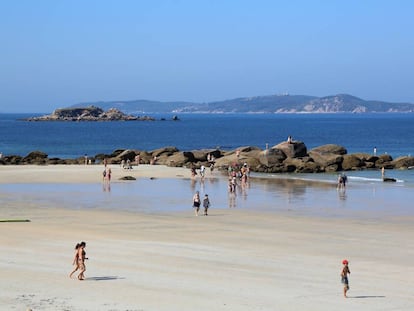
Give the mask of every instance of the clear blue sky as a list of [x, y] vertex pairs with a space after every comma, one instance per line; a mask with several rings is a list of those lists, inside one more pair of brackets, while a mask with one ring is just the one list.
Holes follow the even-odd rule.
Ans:
[[0, 112], [47, 112], [81, 102], [145, 99], [167, 101], [179, 100], [205, 102], [241, 97], [284, 93], [322, 96], [346, 93], [367, 99], [414, 103], [414, 1], [349, 0], [301, 1], [228, 1], [224, 0], [194, 1], [189, 0], [107, 1], [5, 0], [0, 2]]

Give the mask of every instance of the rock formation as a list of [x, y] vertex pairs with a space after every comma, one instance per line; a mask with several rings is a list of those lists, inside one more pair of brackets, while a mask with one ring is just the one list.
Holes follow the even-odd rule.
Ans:
[[[211, 156], [215, 157], [214, 164], [217, 169], [226, 170], [230, 166], [247, 164], [252, 171], [270, 173], [313, 173], [371, 169], [414, 169], [414, 157], [408, 156], [400, 157], [395, 160], [388, 154], [376, 156], [364, 153], [347, 154], [347, 150], [343, 147], [338, 145], [323, 145], [306, 152], [306, 146], [303, 142], [295, 141], [291, 143], [283, 142], [267, 150], [263, 150], [257, 147], [249, 146], [240, 147], [234, 150], [227, 151], [215, 149], [209, 149], [186, 151], [181, 151], [174, 147], [165, 147], [150, 151], [126, 149], [128, 150], [118, 149], [109, 154], [99, 154], [90, 158], [92, 164], [101, 164], [105, 158], [109, 164], [119, 164], [123, 161], [130, 160], [133, 164], [138, 154], [141, 164], [158, 164], [177, 167], [194, 167], [198, 168], [202, 165], [209, 167], [211, 163], [207, 161]], [[48, 158], [48, 155], [40, 151], [32, 151], [27, 156], [11, 155], [5, 155], [0, 160], [0, 165], [20, 165], [29, 164], [48, 165], [57, 164], [84, 164], [84, 157], [73, 159]]]
[[32, 117], [24, 120], [29, 121], [131, 121], [143, 120], [151, 121], [156, 119], [146, 116], [136, 117], [138, 116], [128, 115], [115, 108], [112, 108], [106, 111], [98, 107], [90, 106], [91, 107], [79, 108], [69, 108], [57, 109], [51, 114], [38, 117]]

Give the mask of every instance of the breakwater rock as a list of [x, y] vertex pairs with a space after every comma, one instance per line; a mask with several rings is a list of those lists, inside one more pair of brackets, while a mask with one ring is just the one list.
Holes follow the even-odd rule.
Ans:
[[346, 148], [342, 146], [329, 144], [317, 147], [308, 151], [306, 145], [298, 140], [293, 142], [282, 142], [270, 148], [265, 150], [252, 146], [246, 146], [231, 150], [210, 149], [186, 151], [181, 151], [174, 147], [165, 147], [150, 151], [126, 149], [118, 149], [109, 154], [98, 154], [92, 157], [83, 156], [73, 159], [49, 158], [47, 154], [41, 151], [34, 151], [25, 156], [11, 155], [3, 156], [0, 160], [0, 165], [18, 165], [33, 164], [42, 165], [65, 164], [100, 164], [105, 161], [109, 164], [116, 164], [129, 163], [133, 166], [137, 161], [142, 164], [164, 165], [178, 167], [198, 168], [202, 165], [209, 167], [213, 162], [216, 169], [227, 170], [229, 166], [234, 166], [246, 164], [250, 167], [251, 171], [270, 173], [315, 173], [373, 169], [409, 169], [414, 167], [414, 157], [405, 156], [394, 159], [389, 154], [375, 155], [363, 153], [348, 154]]
[[23, 120], [28, 121], [152, 121], [156, 119], [146, 116], [141, 116], [139, 117], [131, 115], [128, 115], [115, 108], [112, 108], [106, 111], [98, 107], [90, 106], [91, 107], [77, 108], [68, 108], [56, 109], [52, 114], [36, 117], [32, 117]]

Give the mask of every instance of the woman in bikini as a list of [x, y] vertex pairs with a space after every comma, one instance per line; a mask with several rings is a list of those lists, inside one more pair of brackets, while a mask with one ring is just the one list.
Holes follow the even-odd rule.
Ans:
[[86, 271], [85, 260], [89, 258], [86, 258], [86, 254], [85, 250], [86, 244], [85, 242], [81, 242], [79, 245], [78, 251], [77, 254], [77, 260], [80, 272], [78, 276], [79, 281], [80, 280], [85, 280], [84, 273]]
[[69, 277], [72, 278], [73, 274], [79, 269], [78, 260], [78, 250], [80, 246], [80, 243], [77, 243], [75, 247], [75, 253], [72, 265], [76, 265], [75, 266], [74, 270], [70, 273]]
[[193, 199], [193, 207], [195, 211], [195, 215], [198, 216], [198, 214], [200, 207], [201, 202], [199, 194], [199, 191], [198, 191], [194, 194]]

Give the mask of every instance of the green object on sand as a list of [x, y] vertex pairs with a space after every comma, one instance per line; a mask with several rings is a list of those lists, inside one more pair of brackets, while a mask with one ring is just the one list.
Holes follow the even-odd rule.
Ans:
[[30, 222], [30, 220], [28, 219], [7, 219], [3, 220], [5, 219], [0, 219], [0, 222]]

